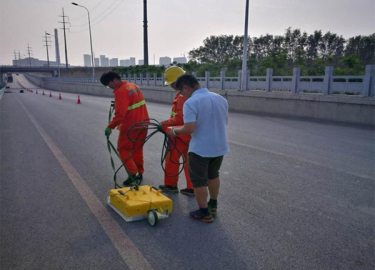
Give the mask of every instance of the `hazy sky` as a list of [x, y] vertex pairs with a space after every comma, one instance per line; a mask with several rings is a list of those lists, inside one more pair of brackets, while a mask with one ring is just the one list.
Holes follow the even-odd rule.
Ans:
[[[160, 56], [178, 57], [203, 44], [203, 40], [211, 35], [244, 35], [245, 0], [148, 0], [148, 19], [149, 63], [154, 64], [154, 54], [156, 65]], [[62, 7], [71, 22], [70, 32], [67, 32], [68, 62], [73, 65], [83, 65], [83, 54], [90, 54], [90, 46], [87, 13], [85, 9], [71, 5], [72, 0], [0, 0], [0, 64], [12, 64], [14, 50], [20, 51], [22, 57], [27, 54], [27, 43], [31, 48], [35, 58], [46, 60], [46, 50], [43, 42], [45, 30], [53, 35], [54, 28], [61, 28]], [[267, 34], [282, 35], [289, 26], [311, 33], [315, 30], [330, 31], [347, 38], [359, 35], [368, 35], [375, 32], [375, 0], [250, 0], [249, 23], [249, 35], [253, 37]], [[110, 58], [128, 59], [135, 56], [138, 64], [138, 59], [143, 59], [143, 0], [73, 0], [90, 10], [94, 55], [98, 57], [103, 54]], [[59, 29], [60, 58], [65, 62], [63, 31]], [[51, 38], [50, 60], [55, 60], [54, 38]]]

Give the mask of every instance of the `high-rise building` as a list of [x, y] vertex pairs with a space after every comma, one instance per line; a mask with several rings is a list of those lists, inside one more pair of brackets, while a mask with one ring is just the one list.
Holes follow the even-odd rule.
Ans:
[[130, 57], [130, 64], [131, 66], [135, 66], [136, 65], [136, 61], [135, 57]]
[[110, 60], [110, 66], [113, 67], [117, 67], [118, 65], [118, 58], [113, 58], [111, 59]]
[[84, 61], [84, 65], [85, 67], [89, 67], [93, 66], [91, 64], [91, 55], [87, 54], [86, 54], [83, 55]]
[[95, 67], [99, 67], [100, 66], [99, 62], [99, 58], [94, 58], [94, 61]]
[[106, 56], [105, 58], [105, 55], [100, 55], [100, 66], [103, 67], [108, 67], [109, 65], [109, 60]]
[[125, 61], [127, 60], [120, 60], [120, 62], [119, 66], [123, 66], [124, 68], [125, 64]]
[[187, 63], [187, 61], [186, 57], [175, 57], [174, 59], [173, 57], [173, 62], [179, 63], [182, 64]]
[[159, 60], [159, 65], [162, 66], [169, 67], [171, 63], [171, 58], [166, 56], [164, 57], [160, 57]]
[[145, 60], [142, 59], [138, 60], [138, 65], [144, 65], [144, 61]]
[[130, 66], [130, 59], [126, 59], [125, 61], [125, 65], [126, 67]]

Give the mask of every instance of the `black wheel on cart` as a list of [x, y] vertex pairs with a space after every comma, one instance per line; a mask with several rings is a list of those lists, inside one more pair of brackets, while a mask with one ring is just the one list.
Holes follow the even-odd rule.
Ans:
[[158, 217], [157, 212], [156, 210], [153, 210], [149, 212], [148, 215], [148, 222], [149, 222], [151, 226], [156, 226], [156, 225], [158, 221]]

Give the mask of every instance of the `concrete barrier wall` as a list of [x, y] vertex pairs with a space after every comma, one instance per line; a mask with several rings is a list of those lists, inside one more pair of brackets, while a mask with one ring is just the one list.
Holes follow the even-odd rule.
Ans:
[[[266, 92], [262, 91], [258, 92], [254, 91], [239, 92], [234, 90], [230, 91], [218, 91], [212, 90], [222, 95], [228, 100], [229, 107], [231, 111], [247, 113], [259, 113], [282, 116], [300, 117], [312, 119], [317, 119], [359, 124], [371, 125], [375, 125], [375, 99], [371, 97], [337, 96], [327, 96], [316, 94]], [[37, 77], [24, 75], [34, 84], [44, 88], [56, 91], [103, 96], [113, 96], [112, 91], [104, 86], [98, 85], [75, 83], [64, 83], [43, 81]], [[169, 104], [173, 101], [175, 94], [174, 90], [163, 87], [142, 86], [141, 88], [146, 100]]]

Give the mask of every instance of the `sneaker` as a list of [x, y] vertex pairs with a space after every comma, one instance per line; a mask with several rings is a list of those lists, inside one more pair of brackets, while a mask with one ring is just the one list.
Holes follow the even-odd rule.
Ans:
[[208, 208], [210, 212], [211, 215], [217, 215], [217, 204], [212, 204], [208, 203]]
[[211, 214], [203, 215], [199, 209], [198, 210], [191, 212], [190, 211], [190, 216], [195, 219], [201, 221], [205, 223], [212, 223], [214, 220]]
[[141, 175], [138, 174], [133, 176], [128, 178], [128, 179], [123, 182], [123, 186], [129, 186], [133, 184], [133, 185], [137, 184], [135, 185], [140, 185], [142, 181], [142, 175]]
[[186, 188], [185, 189], [181, 189], [180, 192], [181, 193], [185, 195], [191, 196], [195, 196], [194, 191], [194, 189], [190, 189]]
[[159, 188], [163, 191], [177, 193], [179, 192], [178, 188], [176, 186], [164, 185], [159, 185]]

